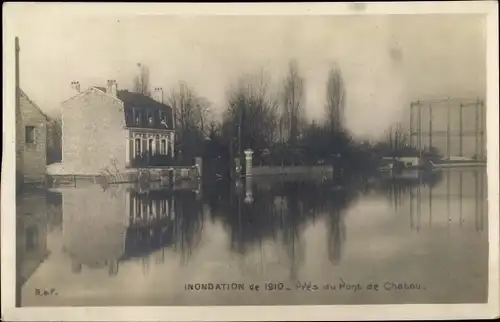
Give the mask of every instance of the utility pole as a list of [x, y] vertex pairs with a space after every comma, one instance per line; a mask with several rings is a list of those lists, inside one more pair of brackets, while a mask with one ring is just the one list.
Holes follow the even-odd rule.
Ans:
[[21, 110], [20, 105], [20, 74], [19, 57], [20, 49], [19, 42], [19, 38], [15, 36], [15, 110], [16, 138], [15, 142], [16, 156], [16, 174], [19, 180], [16, 184], [16, 191], [22, 184], [24, 179], [23, 176], [23, 168], [24, 160], [23, 149], [24, 151], [22, 136], [24, 129]]
[[[23, 152], [24, 148], [20, 145], [22, 132], [24, 130], [20, 108], [20, 91], [19, 68], [19, 54], [20, 50], [18, 37], [15, 37], [15, 96], [16, 138], [15, 142], [16, 156], [16, 193], [20, 189], [24, 181], [22, 165], [23, 165]], [[16, 277], [15, 303], [16, 307], [21, 306], [21, 292], [22, 286], [21, 277]], [[19, 269], [23, 260], [23, 251], [18, 251], [16, 254], [16, 268]], [[13, 235], [16, 235], [15, 230]]]

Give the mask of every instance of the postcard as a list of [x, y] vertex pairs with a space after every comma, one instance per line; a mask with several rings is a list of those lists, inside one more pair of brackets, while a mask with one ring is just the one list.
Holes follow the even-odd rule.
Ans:
[[4, 87], [1, 219], [2, 319], [9, 321], [267, 321], [438, 319], [491, 318], [499, 316], [498, 121], [498, 3], [489, 1], [451, 2], [222, 4], [82, 3], [5, 3], [3, 19]]

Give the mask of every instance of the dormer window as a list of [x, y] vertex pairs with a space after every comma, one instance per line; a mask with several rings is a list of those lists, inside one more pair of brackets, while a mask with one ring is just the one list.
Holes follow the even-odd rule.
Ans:
[[138, 117], [136, 117], [135, 122], [136, 125], [139, 125], [140, 121], [140, 118]]
[[153, 117], [150, 116], [148, 120], [150, 126], [151, 125], [153, 124]]

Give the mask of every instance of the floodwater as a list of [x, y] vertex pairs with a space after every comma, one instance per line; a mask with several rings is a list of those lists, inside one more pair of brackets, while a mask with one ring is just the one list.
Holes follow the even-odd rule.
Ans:
[[17, 201], [18, 305], [22, 306], [247, 305], [452, 303], [487, 303], [488, 279], [488, 239], [486, 177], [484, 168], [439, 171], [425, 176], [399, 179], [379, 178], [353, 182], [339, 188], [327, 178], [313, 179], [282, 177], [253, 178], [230, 184], [222, 182], [175, 191], [125, 185], [103, 187], [90, 183], [54, 190], [25, 192]]

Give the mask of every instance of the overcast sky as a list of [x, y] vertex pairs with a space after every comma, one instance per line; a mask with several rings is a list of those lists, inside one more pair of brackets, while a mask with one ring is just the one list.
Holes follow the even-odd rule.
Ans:
[[15, 28], [20, 39], [21, 88], [49, 114], [57, 114], [61, 102], [72, 95], [70, 82], [77, 79], [84, 89], [93, 85], [104, 85], [107, 79], [116, 79], [120, 88], [131, 88], [138, 61], [150, 67], [151, 75], [151, 87], [161, 86], [167, 91], [180, 80], [186, 81], [200, 94], [212, 102], [215, 110], [225, 108], [226, 89], [238, 76], [264, 69], [276, 84], [281, 80], [290, 59], [296, 59], [306, 82], [307, 112], [310, 117], [319, 118], [323, 116], [326, 78], [330, 67], [336, 64], [341, 68], [345, 79], [347, 92], [346, 116], [348, 125], [354, 133], [378, 135], [392, 122], [404, 120], [410, 101], [424, 98], [454, 96], [467, 97], [486, 96], [485, 24], [481, 16], [446, 15], [364, 16], [228, 16], [224, 17], [206, 16], [121, 16], [82, 17], [68, 16], [56, 10], [49, 14], [43, 11], [38, 14], [34, 12], [17, 19]]

